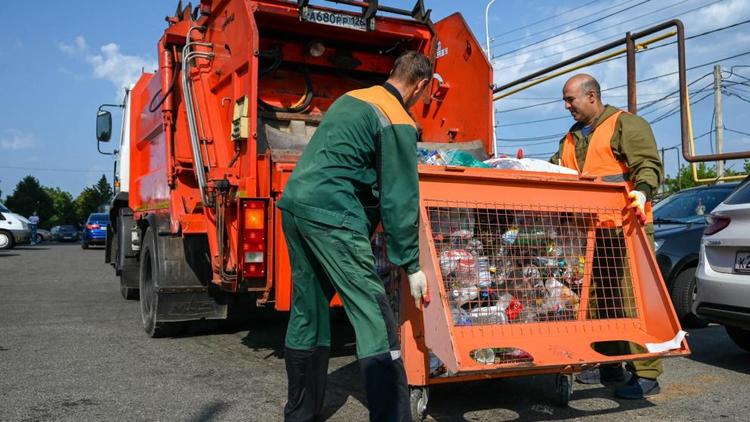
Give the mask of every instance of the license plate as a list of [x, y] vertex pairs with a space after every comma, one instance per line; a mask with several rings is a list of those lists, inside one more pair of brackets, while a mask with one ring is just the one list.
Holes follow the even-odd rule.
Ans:
[[734, 271], [738, 273], [746, 273], [750, 274], [750, 252], [739, 252], [736, 254], [736, 258], [734, 267]]
[[327, 25], [343, 28], [352, 29], [362, 31], [367, 31], [367, 27], [366, 20], [359, 16], [354, 16], [346, 14], [314, 9], [308, 7], [304, 9], [301, 17], [303, 21]]

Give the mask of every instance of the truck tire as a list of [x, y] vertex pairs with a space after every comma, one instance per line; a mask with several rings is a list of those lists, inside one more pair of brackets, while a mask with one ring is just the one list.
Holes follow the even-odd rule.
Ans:
[[120, 292], [123, 298], [127, 300], [135, 300], [139, 298], [139, 267], [137, 259], [132, 256], [133, 252], [130, 245], [131, 239], [130, 231], [134, 224], [133, 222], [132, 213], [129, 209], [121, 208], [118, 212], [116, 224], [117, 231], [113, 235], [111, 242], [112, 255], [111, 260], [115, 263], [117, 272], [119, 276], [120, 288]]
[[128, 267], [121, 270], [120, 277], [120, 292], [122, 296], [125, 300], [135, 300], [139, 299], [139, 289], [130, 287], [128, 287], [129, 283], [128, 281], [133, 279], [138, 280], [139, 276], [139, 268], [132, 268]]
[[163, 337], [173, 335], [178, 333], [184, 325], [181, 323], [166, 323], [157, 321], [157, 309], [159, 302], [159, 295], [157, 288], [160, 283], [159, 259], [159, 252], [157, 246], [156, 238], [153, 228], [148, 228], [145, 233], [141, 247], [139, 281], [140, 290], [139, 293], [142, 321], [144, 329], [149, 336], [153, 338]]
[[692, 306], [695, 294], [697, 284], [695, 278], [696, 267], [689, 267], [681, 271], [674, 280], [671, 293], [672, 300], [677, 316], [686, 328], [703, 328], [708, 325], [708, 321], [695, 315], [692, 311]]
[[12, 249], [14, 246], [14, 239], [13, 235], [9, 232], [5, 230], [0, 230], [0, 250]]

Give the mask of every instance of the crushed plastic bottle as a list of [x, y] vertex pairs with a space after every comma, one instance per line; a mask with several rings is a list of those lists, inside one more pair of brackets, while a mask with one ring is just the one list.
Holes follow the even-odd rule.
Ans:
[[474, 357], [477, 362], [488, 365], [494, 364], [495, 360], [495, 351], [491, 348], [486, 348], [482, 349], [478, 349], [474, 351]]
[[464, 310], [459, 307], [451, 307], [451, 314], [454, 325], [459, 326], [465, 326], [472, 325], [472, 321], [469, 316]]

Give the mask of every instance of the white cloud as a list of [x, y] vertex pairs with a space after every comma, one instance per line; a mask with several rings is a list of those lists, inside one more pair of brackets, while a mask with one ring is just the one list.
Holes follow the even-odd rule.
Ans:
[[717, 3], [707, 7], [685, 17], [685, 26], [690, 33], [696, 33], [737, 22], [750, 13], [750, 1], [744, 0], [731, 0]]
[[58, 48], [63, 52], [70, 55], [82, 55], [87, 53], [88, 47], [85, 38], [82, 36], [77, 36], [73, 43], [68, 44], [63, 42], [58, 42]]
[[78, 35], [72, 44], [58, 43], [59, 50], [74, 57], [79, 57], [91, 65], [95, 78], [108, 80], [114, 84], [117, 89], [118, 96], [122, 95], [124, 89], [136, 81], [144, 70], [149, 71], [156, 68], [157, 64], [154, 60], [141, 57], [123, 54], [118, 44], [110, 43], [103, 46], [95, 53], [91, 52], [84, 37]]
[[0, 149], [7, 150], [18, 150], [32, 148], [36, 143], [34, 135], [30, 133], [25, 133], [14, 129], [4, 130], [3, 135], [0, 135]]

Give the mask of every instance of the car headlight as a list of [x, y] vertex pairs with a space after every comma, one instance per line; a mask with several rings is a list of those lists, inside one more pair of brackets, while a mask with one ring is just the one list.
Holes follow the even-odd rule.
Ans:
[[661, 247], [662, 247], [666, 240], [667, 239], [656, 239], [655, 242], [655, 250], [658, 251], [659, 251]]

